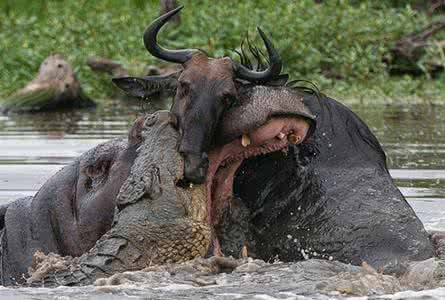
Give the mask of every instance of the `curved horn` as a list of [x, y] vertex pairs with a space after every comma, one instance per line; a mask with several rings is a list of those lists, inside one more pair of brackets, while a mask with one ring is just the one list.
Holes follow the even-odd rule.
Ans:
[[248, 81], [259, 82], [264, 82], [269, 80], [279, 75], [282, 69], [282, 65], [281, 58], [279, 54], [275, 49], [271, 41], [267, 38], [265, 34], [261, 29], [262, 28], [256, 27], [267, 49], [269, 57], [269, 66], [266, 70], [258, 72], [250, 70], [238, 62], [234, 61], [234, 71], [238, 78], [243, 79]]
[[171, 62], [183, 64], [190, 59], [192, 55], [195, 50], [188, 49], [182, 50], [170, 50], [163, 48], [157, 44], [157, 35], [162, 26], [173, 16], [179, 12], [184, 6], [181, 6], [173, 10], [172, 10], [153, 21], [147, 28], [144, 33], [144, 37], [143, 38], [146, 49], [154, 56], [163, 60]]

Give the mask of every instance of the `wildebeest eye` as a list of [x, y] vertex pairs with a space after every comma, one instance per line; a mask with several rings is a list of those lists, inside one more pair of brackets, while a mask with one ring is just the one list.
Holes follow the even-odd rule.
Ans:
[[179, 97], [182, 97], [187, 95], [188, 93], [189, 95], [190, 87], [190, 83], [188, 82], [182, 81], [184, 82], [179, 82], [178, 90], [180, 94]]
[[179, 81], [179, 86], [181, 89], [185, 89], [186, 90], [190, 89], [190, 82], [188, 81]]

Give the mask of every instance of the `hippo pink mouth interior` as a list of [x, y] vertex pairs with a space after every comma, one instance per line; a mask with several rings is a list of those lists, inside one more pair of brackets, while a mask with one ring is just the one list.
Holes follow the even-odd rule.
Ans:
[[[209, 152], [209, 158], [210, 162], [207, 174], [206, 184], [207, 194], [207, 210], [209, 213], [209, 221], [212, 226], [218, 225], [220, 214], [226, 207], [230, 206], [232, 200], [234, 175], [244, 159], [260, 155], [278, 151], [282, 151], [287, 152], [289, 144], [298, 144], [304, 141], [309, 131], [309, 124], [304, 118], [296, 116], [279, 116], [271, 118], [263, 125], [243, 135], [229, 143], [214, 149]], [[215, 255], [220, 254], [220, 248], [218, 240], [214, 237], [213, 246]]]

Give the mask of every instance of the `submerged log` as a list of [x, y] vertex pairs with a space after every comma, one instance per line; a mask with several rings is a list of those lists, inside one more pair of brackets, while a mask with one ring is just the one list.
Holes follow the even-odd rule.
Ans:
[[[419, 32], [412, 33], [396, 41], [394, 45], [390, 50], [390, 54], [391, 58], [385, 60], [390, 66], [390, 72], [393, 74], [404, 74], [406, 73], [414, 75], [419, 75], [427, 71], [431, 73], [442, 72], [444, 68], [443, 63], [436, 61], [429, 61], [425, 63], [425, 69], [420, 69], [419, 62], [425, 53], [428, 47], [432, 47], [434, 45], [428, 39], [445, 28], [445, 19], [442, 19], [431, 24]], [[445, 40], [434, 43], [439, 47], [445, 50]]]
[[39, 69], [37, 76], [23, 88], [5, 100], [0, 104], [3, 111], [40, 111], [57, 109], [76, 108], [95, 107], [95, 102], [85, 95], [70, 65], [61, 54], [52, 54], [44, 60]]

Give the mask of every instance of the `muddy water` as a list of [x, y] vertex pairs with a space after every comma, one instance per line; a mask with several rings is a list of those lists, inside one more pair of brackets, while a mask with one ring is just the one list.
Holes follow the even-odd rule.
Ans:
[[[113, 137], [125, 135], [129, 126], [144, 109], [138, 103], [126, 104], [115, 101], [107, 101], [106, 104], [94, 110], [86, 111], [0, 116], [0, 205], [22, 196], [33, 195], [48, 178], [75, 157], [94, 146]], [[389, 168], [399, 187], [428, 229], [445, 231], [445, 106], [384, 106], [352, 107], [366, 122], [382, 143], [387, 154]], [[82, 298], [113, 299], [113, 294], [117, 294], [116, 300], [125, 295], [137, 297], [147, 296], [143, 287], [131, 286], [100, 293], [93, 287], [81, 288], [37, 289], [21, 289], [17, 290], [0, 288], [0, 299], [14, 297], [36, 299], [57, 298], [61, 299], [74, 295]], [[270, 273], [267, 280], [278, 281], [272, 290], [259, 289], [265, 273], [249, 276], [260, 285], [244, 291], [238, 287], [219, 291], [206, 289], [202, 294], [193, 294], [197, 297], [227, 299], [250, 297], [257, 291], [259, 299], [297, 299], [298, 286], [290, 289], [289, 283], [280, 286], [279, 279], [281, 273], [293, 266], [283, 266], [282, 270]], [[172, 282], [158, 285], [156, 292], [149, 295], [156, 298], [169, 295], [179, 299], [185, 297], [193, 287]], [[168, 108], [168, 103], [157, 103], [145, 107], [145, 111], [149, 111]], [[387, 296], [393, 299], [422, 296], [413, 292], [406, 294]], [[445, 295], [445, 290], [437, 289], [428, 294], [438, 299]], [[318, 296], [319, 299], [329, 299], [324, 296]]]

